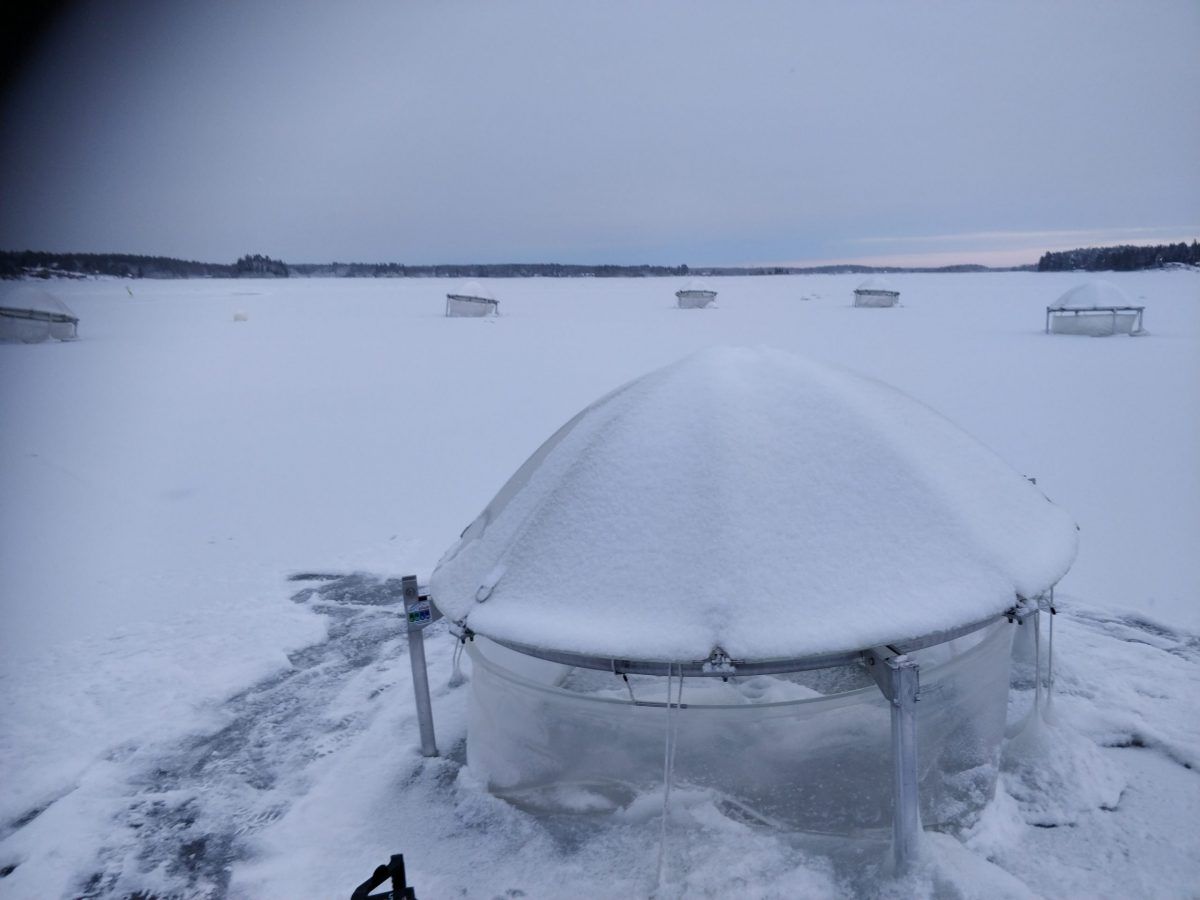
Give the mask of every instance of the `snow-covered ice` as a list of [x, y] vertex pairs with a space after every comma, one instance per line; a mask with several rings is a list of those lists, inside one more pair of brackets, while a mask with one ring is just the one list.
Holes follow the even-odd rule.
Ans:
[[[0, 565], [4, 628], [0, 635], [0, 897], [157, 894], [165, 896], [343, 896], [392, 852], [404, 852], [419, 896], [641, 896], [654, 889], [662, 797], [638, 797], [620, 811], [548, 822], [490, 796], [463, 766], [467, 688], [451, 686], [454, 642], [439, 624], [427, 639], [441, 759], [420, 758], [393, 575], [430, 573], [442, 552], [546, 436], [595, 398], [646, 372], [712, 345], [771, 346], [856, 370], [923, 400], [1028, 476], [1081, 526], [1078, 557], [1058, 590], [1055, 697], [1045, 729], [1023, 739], [1057, 748], [1056, 765], [1032, 769], [1014, 746], [995, 802], [970, 835], [928, 835], [926, 863], [903, 883], [882, 874], [883, 851], [858, 856], [755, 826], [699, 791], [674, 794], [662, 896], [1190, 896], [1200, 881], [1197, 841], [1200, 657], [1200, 472], [1200, 277], [1181, 270], [1105, 276], [1154, 315], [1152, 336], [1134, 341], [1062, 341], [1042, 335], [1045, 308], [1080, 279], [1074, 274], [893, 275], [905, 298], [904, 316], [861, 316], [847, 306], [853, 275], [721, 279], [722, 306], [703, 316], [679, 316], [662, 279], [506, 281], [504, 318], [447, 321], [443, 298], [455, 285], [435, 280], [83, 282], [53, 284], [84, 324], [77, 342], [0, 346]], [[369, 577], [287, 582], [290, 573], [371, 573]], [[1013, 721], [1023, 715], [1028, 691], [1015, 691]]]

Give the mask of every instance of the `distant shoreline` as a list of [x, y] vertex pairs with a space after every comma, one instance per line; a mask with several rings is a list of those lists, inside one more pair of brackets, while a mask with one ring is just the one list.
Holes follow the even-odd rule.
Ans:
[[687, 266], [532, 263], [458, 264], [345, 263], [341, 262], [291, 264], [259, 255], [243, 257], [233, 264], [209, 263], [174, 258], [110, 253], [53, 253], [38, 251], [0, 251], [0, 278], [82, 278], [92, 276], [109, 276], [134, 279], [328, 277], [357, 278], [520, 278], [705, 277], [821, 274], [958, 273], [1036, 270], [1036, 265], [998, 267], [970, 264], [934, 267], [873, 266], [850, 264], [814, 266]]
[[134, 279], [255, 278], [455, 278], [460, 279], [523, 278], [605, 278], [702, 277], [855, 274], [946, 274], [1035, 271], [1135, 271], [1147, 269], [1200, 266], [1200, 244], [1194, 241], [1190, 245], [1122, 246], [1047, 252], [1036, 264], [996, 267], [974, 264], [916, 267], [846, 264], [811, 266], [687, 266], [535, 263], [425, 264], [340, 262], [322, 263], [288, 263], [258, 254], [244, 256], [230, 265], [164, 257], [111, 253], [54, 253], [39, 251], [0, 251], [0, 279], [73, 279], [101, 276]]

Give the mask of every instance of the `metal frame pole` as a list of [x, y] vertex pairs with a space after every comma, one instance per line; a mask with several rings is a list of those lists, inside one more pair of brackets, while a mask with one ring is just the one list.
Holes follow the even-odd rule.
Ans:
[[893, 848], [897, 872], [904, 872], [910, 867], [917, 854], [917, 843], [921, 828], [920, 821], [916, 722], [916, 703], [919, 680], [919, 666], [907, 658], [898, 662], [894, 659], [887, 661], [892, 670], [895, 696], [891, 700], [891, 717], [893, 772]]
[[918, 853], [918, 844], [921, 832], [916, 717], [916, 704], [919, 692], [919, 664], [906, 656], [895, 653], [888, 648], [879, 648], [866, 654], [869, 670], [890, 704], [893, 789], [893, 857], [897, 875], [909, 871]]
[[1040, 617], [1041, 613], [1040, 606], [1035, 606], [1027, 620], [1033, 625], [1033, 638], [1035, 661], [1035, 678], [1034, 709], [1035, 713], [1040, 713], [1042, 705], [1042, 660], [1040, 626], [1041, 622]]
[[423, 639], [423, 630], [433, 619], [429, 600], [421, 598], [417, 578], [413, 576], [405, 576], [402, 580], [402, 591], [408, 626], [408, 642], [415, 700], [420, 734], [421, 754], [426, 757], [438, 757], [429, 687], [429, 683]]

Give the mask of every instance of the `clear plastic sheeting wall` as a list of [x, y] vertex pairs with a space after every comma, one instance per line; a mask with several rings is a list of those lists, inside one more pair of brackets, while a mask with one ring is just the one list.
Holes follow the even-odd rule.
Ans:
[[67, 306], [56, 296], [37, 286], [28, 284], [19, 284], [13, 288], [0, 292], [0, 342], [40, 343], [51, 338], [62, 341], [74, 340], [77, 336], [77, 318]]
[[[890, 707], [864, 669], [851, 667], [778, 676], [684, 679], [682, 708], [672, 712], [676, 738], [673, 787], [709, 789], [732, 813], [749, 821], [793, 830], [851, 835], [891, 827]], [[467, 646], [474, 664], [468, 739], [468, 764], [499, 795], [521, 805], [554, 812], [588, 812], [620, 809], [639, 793], [662, 787], [668, 716], [665, 677], [631, 677], [629, 685], [611, 673], [575, 669], [530, 658], [479, 638]], [[917, 711], [922, 819], [926, 827], [968, 826], [993, 795], [1006, 714], [1012, 627], [1003, 621], [965, 639], [911, 655], [921, 663], [921, 691]]]
[[0, 342], [29, 343], [40, 343], [52, 338], [62, 341], [76, 340], [77, 335], [77, 327], [75, 322], [62, 317], [53, 317], [49, 315], [21, 310], [7, 310], [0, 308]]
[[856, 292], [853, 305], [856, 307], [879, 308], [894, 307], [898, 302], [898, 295], [893, 293], [883, 292]]
[[446, 317], [482, 317], [496, 314], [498, 310], [498, 303], [482, 298], [477, 298], [453, 296], [448, 296], [446, 306]]
[[1140, 315], [1134, 311], [1108, 311], [1099, 310], [1080, 312], [1051, 312], [1050, 321], [1050, 331], [1055, 334], [1071, 334], [1093, 336], [1106, 336], [1118, 334], [1132, 334], [1138, 332]]

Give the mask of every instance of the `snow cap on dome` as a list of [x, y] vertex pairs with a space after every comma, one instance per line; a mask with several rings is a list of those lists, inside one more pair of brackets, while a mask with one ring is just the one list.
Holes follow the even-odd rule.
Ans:
[[1052, 305], [1050, 309], [1087, 309], [1099, 307], [1128, 306], [1134, 305], [1128, 296], [1114, 284], [1103, 280], [1092, 280], [1076, 286], [1067, 291]]
[[869, 291], [899, 293], [886, 279], [881, 276], [875, 275], [870, 277], [859, 285], [856, 291]]
[[704, 659], [718, 645], [736, 659], [770, 659], [857, 650], [976, 622], [1048, 589], [1065, 574], [1076, 553], [1076, 529], [1067, 515], [985, 447], [927, 407], [884, 384], [774, 350], [708, 349], [626, 384], [585, 409], [555, 433], [516, 473], [437, 565], [430, 594], [443, 613], [485, 636], [550, 649], [622, 658], [679, 661]]
[[28, 284], [20, 284], [0, 294], [0, 308], [28, 310], [39, 312], [65, 315], [74, 317], [75, 315], [60, 298], [41, 287]]
[[496, 300], [494, 293], [490, 290], [482, 286], [478, 281], [471, 280], [466, 282], [459, 288], [451, 293], [458, 296], [473, 297], [491, 300]]

